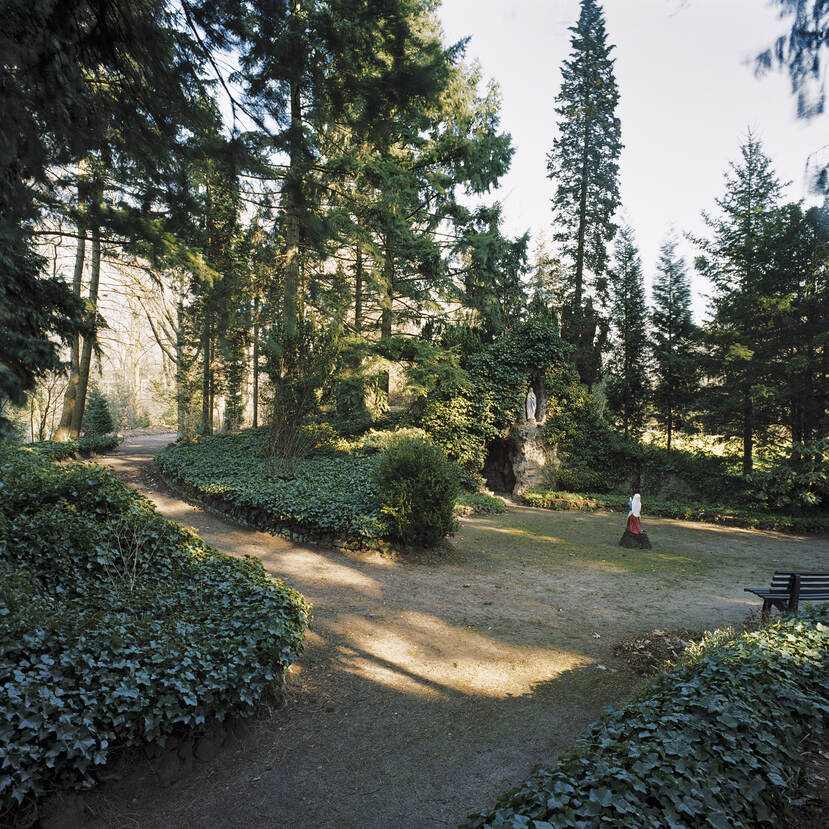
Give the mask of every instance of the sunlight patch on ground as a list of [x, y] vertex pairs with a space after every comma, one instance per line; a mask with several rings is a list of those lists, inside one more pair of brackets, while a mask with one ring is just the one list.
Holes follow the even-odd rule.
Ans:
[[488, 533], [495, 533], [524, 539], [539, 543], [545, 543], [558, 545], [567, 543], [565, 539], [557, 537], [537, 534], [529, 530], [509, 527], [497, 527], [493, 525], [485, 525], [481, 527]]
[[357, 568], [333, 562], [330, 558], [303, 548], [299, 548], [288, 553], [280, 551], [276, 556], [261, 555], [257, 556], [264, 561], [271, 571], [288, 581], [304, 582], [311, 578], [350, 588], [366, 596], [380, 598], [382, 591], [379, 580], [360, 572]]
[[458, 694], [498, 698], [531, 694], [534, 686], [554, 679], [564, 672], [591, 664], [592, 660], [578, 653], [503, 643], [472, 629], [449, 624], [431, 615], [411, 611], [402, 614], [398, 622], [376, 622], [357, 616], [342, 617], [336, 628], [347, 641], [340, 648], [340, 663], [346, 671], [365, 679], [407, 693], [444, 697]]

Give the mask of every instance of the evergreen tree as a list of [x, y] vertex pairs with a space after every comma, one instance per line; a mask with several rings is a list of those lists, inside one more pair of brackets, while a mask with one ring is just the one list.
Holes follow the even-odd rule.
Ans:
[[473, 324], [480, 330], [483, 342], [491, 342], [522, 319], [526, 310], [527, 300], [523, 279], [527, 271], [527, 253], [528, 233], [513, 240], [504, 237], [500, 231], [501, 211], [500, 203], [490, 207], [483, 207], [474, 213], [462, 231], [458, 249], [462, 256], [460, 296], [463, 306], [474, 313]]
[[548, 321], [557, 331], [560, 326], [560, 313], [569, 288], [560, 259], [551, 249], [548, 241], [543, 235], [536, 244], [530, 269], [529, 287], [530, 295], [528, 310], [531, 316]]
[[654, 377], [653, 400], [654, 417], [667, 433], [667, 448], [670, 452], [674, 429], [683, 427], [695, 397], [698, 385], [698, 359], [695, 351], [696, 329], [692, 321], [690, 284], [684, 260], [676, 254], [677, 242], [672, 236], [663, 243], [657, 267], [657, 276], [652, 289], [653, 307], [651, 314], [651, 345]]
[[[619, 97], [602, 8], [595, 0], [581, 0], [578, 24], [572, 28], [571, 54], [562, 67], [562, 85], [556, 100], [555, 112], [558, 116], [558, 133], [548, 157], [548, 175], [557, 185], [553, 201], [555, 223], [554, 239], [560, 243], [563, 257], [571, 271], [572, 289], [562, 314], [562, 332], [565, 340], [576, 346], [575, 359], [583, 382], [590, 384], [596, 379], [600, 366], [600, 354], [607, 334], [598, 315], [606, 295], [607, 245], [615, 233], [614, 214], [620, 202], [618, 186], [618, 161], [622, 147], [620, 122], [616, 112]], [[595, 302], [584, 302], [588, 287], [596, 294]]]
[[710, 427], [741, 438], [743, 446], [743, 474], [749, 474], [753, 468], [754, 441], [767, 424], [762, 402], [765, 396], [762, 384], [764, 370], [759, 324], [764, 312], [763, 298], [773, 260], [773, 244], [769, 244], [771, 227], [780, 195], [781, 186], [759, 141], [749, 133], [741, 151], [741, 161], [730, 164], [730, 172], [726, 174], [725, 194], [716, 201], [720, 211], [718, 216], [702, 215], [711, 232], [711, 237], [696, 239], [704, 254], [697, 259], [697, 269], [714, 283], [713, 315], [706, 329], [707, 354], [706, 365], [707, 417]]
[[829, 428], [826, 418], [829, 396], [829, 269], [829, 217], [825, 208], [812, 208], [805, 213], [798, 204], [786, 204], [773, 212], [766, 234], [771, 260], [761, 287], [762, 311], [755, 320], [756, 353], [761, 357], [757, 386], [763, 389], [764, 406], [774, 405], [770, 420], [790, 432], [792, 443], [800, 443], [824, 436]]
[[758, 69], [763, 72], [776, 64], [786, 68], [790, 77], [793, 91], [797, 97], [798, 117], [809, 118], [823, 114], [825, 106], [825, 91], [823, 65], [826, 56], [827, 38], [829, 31], [829, 4], [824, 0], [772, 0], [781, 9], [780, 16], [793, 18], [789, 33], [778, 38], [773, 46], [757, 56]]
[[649, 399], [647, 319], [644, 285], [640, 258], [630, 227], [622, 226], [615, 244], [613, 269], [610, 274], [611, 304], [614, 337], [608, 367], [607, 399], [625, 436], [636, 436], [642, 429]]
[[95, 383], [89, 388], [88, 403], [84, 410], [83, 425], [83, 430], [86, 435], [93, 436], [102, 436], [115, 432], [117, 427], [107, 400]]
[[[152, 205], [159, 195], [172, 189], [169, 172], [179, 155], [205, 85], [203, 67], [208, 59], [202, 45], [182, 22], [180, 7], [164, 0], [113, 0], [103, 3], [86, 0], [44, 0], [35, 4], [19, 0], [0, 2], [0, 75], [0, 182], [0, 247], [3, 251], [4, 286], [0, 294], [0, 327], [10, 344], [0, 343], [3, 362], [0, 372], [0, 397], [19, 398], [19, 389], [30, 387], [40, 372], [58, 365], [56, 350], [63, 338], [71, 344], [72, 383], [63, 412], [61, 433], [76, 435], [81, 423], [88, 369], [84, 354], [92, 352], [96, 322], [94, 295], [89, 297], [83, 351], [71, 324], [71, 316], [80, 310], [80, 280], [88, 232], [93, 262], [103, 227], [117, 224], [119, 213], [134, 214]], [[53, 179], [60, 169], [70, 169], [91, 158], [108, 176], [116, 170], [119, 181], [142, 182], [140, 193], [123, 188], [114, 202], [85, 216], [85, 199], [79, 194], [76, 211], [69, 215], [78, 228], [77, 276], [71, 292], [58, 282], [49, 283], [39, 272], [42, 264], [33, 253], [32, 224], [45, 209], [55, 209], [59, 187]], [[25, 360], [15, 358], [18, 345], [27, 342]]]

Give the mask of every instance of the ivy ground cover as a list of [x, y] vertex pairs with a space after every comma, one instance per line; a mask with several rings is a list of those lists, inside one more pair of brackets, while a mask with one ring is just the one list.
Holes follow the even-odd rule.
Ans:
[[309, 457], [285, 462], [270, 462], [266, 459], [268, 430], [260, 429], [205, 438], [171, 447], [156, 456], [155, 462], [165, 476], [194, 489], [201, 495], [218, 500], [239, 518], [260, 512], [266, 522], [272, 522], [275, 529], [285, 527], [315, 536], [333, 536], [369, 540], [381, 538], [388, 533], [373, 476], [378, 457], [375, 449], [365, 453], [327, 447]]
[[0, 820], [24, 800], [61, 788], [93, 785], [96, 771], [121, 747], [165, 742], [168, 735], [199, 727], [212, 719], [248, 715], [264, 691], [281, 679], [282, 672], [300, 653], [311, 610], [301, 595], [267, 573], [257, 560], [232, 558], [209, 547], [192, 533], [160, 517], [149, 503], [101, 468], [78, 464], [58, 467], [34, 453], [0, 446], [0, 693], [2, 760], [0, 764]]
[[691, 827], [750, 827], [780, 824], [776, 817], [789, 806], [797, 789], [804, 740], [820, 731], [823, 719], [829, 712], [829, 604], [740, 637], [717, 633], [689, 652], [681, 666], [660, 676], [638, 700], [607, 714], [587, 731], [573, 751], [551, 768], [538, 767], [526, 782], [502, 796], [493, 810], [468, 817], [463, 829], [543, 829], [611, 825], [645, 829], [656, 826], [680, 829]]

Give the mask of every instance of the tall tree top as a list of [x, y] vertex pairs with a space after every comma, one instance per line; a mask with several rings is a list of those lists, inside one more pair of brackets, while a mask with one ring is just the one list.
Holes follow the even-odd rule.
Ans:
[[774, 171], [771, 160], [764, 152], [761, 142], [749, 131], [740, 151], [738, 162], [731, 162], [725, 174], [725, 194], [715, 201], [721, 212], [716, 217], [703, 212], [703, 219], [712, 231], [712, 239], [695, 239], [706, 255], [697, 262], [698, 268], [713, 281], [720, 291], [730, 291], [738, 287], [743, 291], [751, 289], [760, 276], [768, 250], [762, 234], [771, 217], [771, 211], [781, 200], [782, 186]]
[[574, 271], [574, 305], [581, 305], [583, 272], [590, 271], [597, 278], [605, 271], [607, 260], [607, 245], [615, 233], [614, 214], [620, 203], [618, 184], [618, 160], [622, 148], [620, 119], [616, 115], [619, 93], [614, 73], [613, 45], [608, 44], [603, 12], [596, 0], [582, 0], [579, 20], [572, 29], [571, 53], [562, 66], [562, 84], [555, 102], [558, 132], [548, 157], [548, 175], [556, 184], [553, 206], [555, 221], [555, 240], [560, 242], [565, 259], [572, 262]]

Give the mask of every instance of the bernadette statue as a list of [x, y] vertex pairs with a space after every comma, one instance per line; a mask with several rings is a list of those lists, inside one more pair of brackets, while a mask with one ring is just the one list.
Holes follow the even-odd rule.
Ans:
[[629, 510], [626, 529], [618, 544], [627, 548], [650, 549], [652, 545], [650, 541], [642, 527], [640, 518], [641, 510], [641, 497], [637, 492], [629, 502]]

